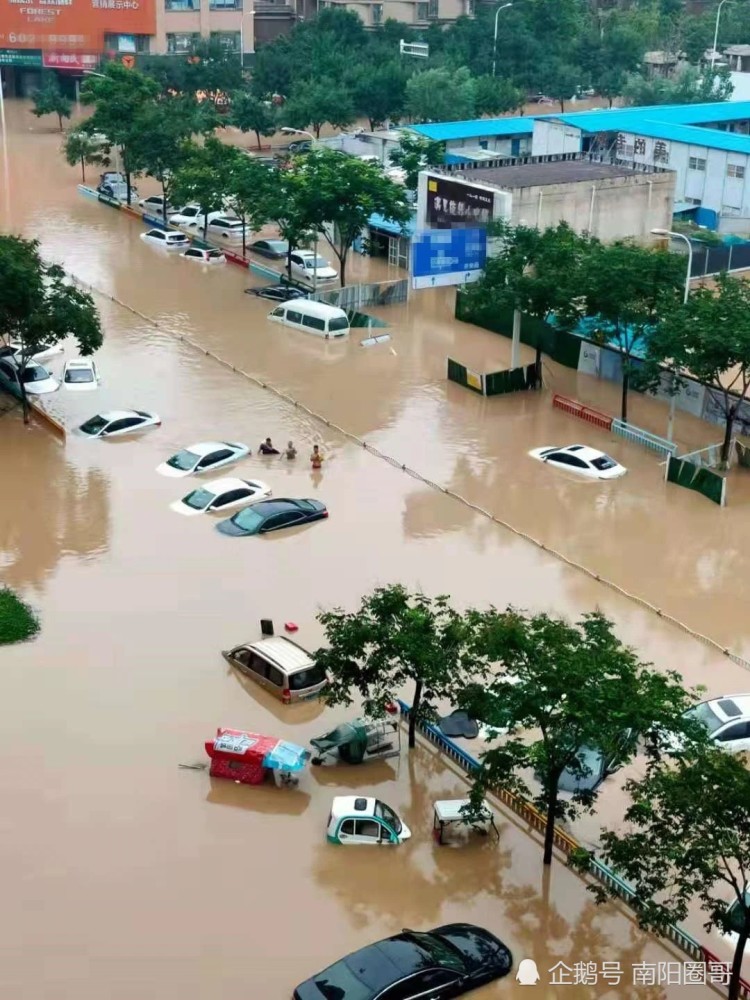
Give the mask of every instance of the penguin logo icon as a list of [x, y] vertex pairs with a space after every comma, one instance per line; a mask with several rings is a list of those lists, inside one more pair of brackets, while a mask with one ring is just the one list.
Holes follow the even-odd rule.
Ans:
[[519, 965], [516, 977], [517, 982], [521, 985], [535, 985], [539, 982], [540, 976], [535, 961], [531, 959], [523, 959]]

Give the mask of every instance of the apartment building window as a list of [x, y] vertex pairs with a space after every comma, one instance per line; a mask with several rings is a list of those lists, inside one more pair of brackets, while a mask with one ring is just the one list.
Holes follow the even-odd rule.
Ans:
[[745, 177], [745, 166], [734, 164], [728, 164], [727, 169], [727, 176], [742, 179]]
[[439, 0], [428, 0], [428, 19], [437, 19], [439, 16]]
[[224, 10], [243, 10], [243, 0], [210, 0], [209, 7], [211, 11]]
[[372, 11], [372, 22], [374, 25], [378, 25], [382, 24], [383, 20], [383, 4], [377, 3], [372, 5], [371, 9]]
[[168, 53], [175, 54], [190, 53], [200, 41], [200, 33], [185, 32], [187, 33], [166, 33], [167, 49]]
[[240, 53], [241, 49], [241, 33], [238, 31], [216, 31], [210, 33], [211, 40], [219, 42], [224, 49], [228, 52]]
[[165, 0], [165, 11], [197, 11], [200, 7], [200, 0]]
[[689, 169], [705, 172], [706, 168], [706, 159], [698, 157], [689, 157]]
[[149, 52], [150, 36], [146, 35], [136, 35], [114, 34], [110, 33], [104, 35], [104, 44], [105, 50], [123, 53], [139, 53], [144, 54]]

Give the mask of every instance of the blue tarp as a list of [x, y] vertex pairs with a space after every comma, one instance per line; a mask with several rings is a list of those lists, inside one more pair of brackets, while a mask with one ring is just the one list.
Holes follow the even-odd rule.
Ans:
[[403, 236], [406, 238], [412, 237], [414, 230], [414, 219], [412, 218], [408, 223], [403, 226], [376, 213], [373, 213], [368, 220], [368, 225], [386, 232], [394, 236]]
[[279, 741], [275, 748], [264, 757], [263, 766], [271, 769], [288, 772], [294, 772], [302, 770], [311, 756], [310, 752], [305, 749], [287, 741]]

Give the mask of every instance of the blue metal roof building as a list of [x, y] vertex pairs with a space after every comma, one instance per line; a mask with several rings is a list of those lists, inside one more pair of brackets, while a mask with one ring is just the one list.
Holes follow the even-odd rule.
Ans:
[[530, 116], [518, 117], [492, 118], [464, 121], [410, 125], [409, 129], [431, 140], [445, 142], [478, 139], [488, 136], [506, 137], [533, 133], [535, 118]]

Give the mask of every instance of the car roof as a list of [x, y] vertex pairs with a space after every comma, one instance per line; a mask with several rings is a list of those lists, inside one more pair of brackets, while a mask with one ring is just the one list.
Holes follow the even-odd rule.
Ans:
[[433, 966], [431, 956], [414, 941], [407, 938], [403, 935], [396, 935], [390, 938], [364, 948], [346, 957], [342, 962], [354, 976], [375, 992], [379, 991], [426, 966]]
[[555, 450], [573, 454], [582, 459], [588, 461], [605, 456], [605, 453], [597, 449], [584, 445], [577, 444], [557, 449]]
[[291, 509], [298, 509], [297, 506], [298, 501], [287, 498], [271, 498], [260, 502], [253, 507], [254, 511], [262, 513], [265, 517], [269, 517], [275, 514], [289, 511]]
[[71, 359], [65, 362], [65, 368], [73, 368], [77, 367], [84, 368], [90, 368], [93, 363], [93, 359]]
[[294, 252], [296, 255], [304, 257], [313, 257], [318, 256], [313, 251], [304, 249], [294, 250]]
[[198, 489], [205, 489], [215, 493], [219, 493], [236, 489], [243, 489], [247, 488], [247, 483], [235, 477], [227, 477], [214, 480], [204, 485], [196, 487]]
[[223, 442], [211, 441], [200, 442], [186, 446], [183, 450], [193, 453], [202, 457], [211, 453], [214, 451], [227, 448], [227, 444]]
[[279, 666], [287, 670], [294, 670], [305, 669], [311, 666], [313, 662], [309, 652], [296, 643], [284, 636], [270, 636], [247, 644], [248, 648], [252, 649]]
[[[708, 703], [720, 718], [728, 722], [741, 720], [745, 718], [750, 718], [750, 694], [742, 694], [724, 695], [718, 698], [711, 699]], [[732, 702], [737, 706], [740, 714], [733, 714], [726, 710], [729, 706], [721, 703]]]
[[222, 215], [214, 219], [213, 222], [225, 222], [230, 223], [234, 225], [241, 226], [243, 225], [242, 220], [233, 217], [227, 216]]
[[337, 818], [359, 814], [367, 816], [372, 816], [374, 812], [376, 799], [374, 797], [350, 796], [338, 796], [333, 799], [331, 810], [332, 817]]
[[109, 422], [114, 420], [137, 416], [141, 417], [141, 414], [133, 410], [117, 410], [113, 411], [109, 411], [100, 413], [96, 415]]

